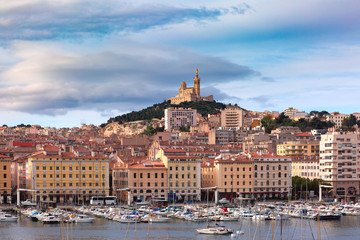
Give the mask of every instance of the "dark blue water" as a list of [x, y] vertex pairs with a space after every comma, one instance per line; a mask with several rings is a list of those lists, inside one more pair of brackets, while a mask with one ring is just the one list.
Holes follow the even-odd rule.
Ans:
[[[201, 235], [197, 233], [195, 229], [205, 227], [207, 223], [196, 223], [175, 219], [168, 223], [152, 223], [126, 224], [104, 219], [97, 218], [93, 224], [68, 224], [46, 225], [39, 222], [32, 222], [28, 217], [20, 216], [18, 223], [0, 223], [0, 239], [24, 240], [25, 239], [31, 240], [74, 239], [99, 240], [107, 239], [111, 240], [126, 239], [157, 239], [161, 240], [170, 239], [197, 239], [201, 240], [214, 239], [231, 239], [231, 235], [223, 236], [217, 236]], [[281, 239], [281, 230], [280, 221], [261, 221], [260, 223], [250, 220], [222, 223], [235, 231], [242, 229], [246, 234], [232, 239]], [[327, 239], [337, 240], [360, 239], [360, 216], [343, 216], [340, 221], [320, 221], [321, 237], [322, 240]], [[290, 219], [282, 223], [282, 239], [318, 239], [318, 222], [313, 220]]]

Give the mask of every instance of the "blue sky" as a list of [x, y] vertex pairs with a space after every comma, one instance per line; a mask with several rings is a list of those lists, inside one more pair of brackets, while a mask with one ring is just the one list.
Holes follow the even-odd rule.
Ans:
[[176, 94], [181, 82], [186, 81], [191, 87], [195, 69], [199, 68], [202, 95], [213, 94], [216, 100], [226, 103], [235, 103], [247, 109], [260, 111], [267, 110], [281, 111], [291, 106], [305, 111], [316, 110], [338, 111], [348, 113], [359, 111], [360, 68], [360, 2], [356, 0], [297, 0], [291, 1], [269, 0], [235, 1], [181, 1], [177, 3], [166, 1], [120, 1], [116, 0], [100, 1], [69, 0], [65, 1], [35, 0], [20, 0], [14, 1], [0, 0], [0, 125], [37, 124], [44, 126], [67, 127], [78, 126], [82, 123], [95, 124], [106, 122], [108, 118], [160, 102]]

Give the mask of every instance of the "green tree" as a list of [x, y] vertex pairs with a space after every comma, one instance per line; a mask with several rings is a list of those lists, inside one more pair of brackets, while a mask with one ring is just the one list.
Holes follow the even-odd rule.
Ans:
[[271, 118], [272, 117], [268, 115], [264, 117], [263, 117], [261, 121], [262, 126], [265, 128], [265, 132], [267, 133], [271, 133], [272, 130], [276, 129], [277, 125], [275, 121]]
[[355, 130], [354, 126], [357, 124], [357, 120], [355, 116], [351, 114], [349, 117], [343, 119], [342, 124], [342, 130], [347, 131], [353, 131]]

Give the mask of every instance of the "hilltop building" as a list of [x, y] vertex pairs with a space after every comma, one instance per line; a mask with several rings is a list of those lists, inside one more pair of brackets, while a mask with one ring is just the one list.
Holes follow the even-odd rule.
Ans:
[[196, 75], [194, 79], [194, 87], [192, 87], [188, 88], [185, 82], [183, 81], [179, 90], [178, 94], [174, 97], [167, 99], [171, 101], [171, 104], [179, 104], [183, 102], [190, 101], [195, 101], [193, 102], [202, 101], [214, 101], [213, 96], [214, 95], [210, 95], [206, 97], [201, 97], [200, 94], [200, 79], [198, 76], [198, 69], [196, 69]]

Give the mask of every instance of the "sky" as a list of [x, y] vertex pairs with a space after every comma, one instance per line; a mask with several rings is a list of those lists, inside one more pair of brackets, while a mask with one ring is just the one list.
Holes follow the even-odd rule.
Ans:
[[336, 111], [350, 113], [359, 111], [360, 93], [360, 4], [359, 0], [262, 0], [240, 1], [217, 0], [199, 1], [176, 1], [66, 0], [0, 0], [0, 125], [36, 124], [46, 127], [68, 127], [79, 126], [83, 123], [98, 125], [117, 115], [147, 107], [176, 95], [182, 81], [192, 86], [196, 67], [201, 79], [201, 96], [213, 94], [216, 101], [235, 104], [247, 109], [257, 111], [282, 111], [289, 107], [307, 111], [316, 110]]

